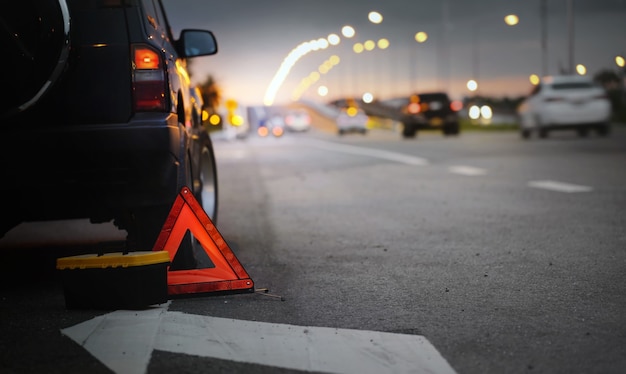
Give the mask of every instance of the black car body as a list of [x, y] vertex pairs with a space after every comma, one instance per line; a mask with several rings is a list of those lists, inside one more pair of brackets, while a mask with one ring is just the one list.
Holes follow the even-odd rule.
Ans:
[[0, 188], [4, 203], [0, 231], [2, 235], [20, 222], [88, 218], [94, 223], [113, 221], [117, 227], [128, 231], [129, 250], [151, 250], [175, 198], [184, 186], [190, 187], [212, 220], [217, 216], [217, 177], [211, 139], [201, 124], [194, 120], [189, 77], [186, 68], [187, 58], [217, 53], [217, 45], [212, 32], [203, 30], [182, 30], [179, 40], [175, 40], [160, 0], [28, 0], [15, 3], [4, 19], [6, 30], [2, 32], [3, 58], [8, 64], [1, 72], [5, 95], [0, 107], [2, 142], [0, 149], [4, 182]]
[[458, 135], [460, 131], [459, 120], [457, 112], [454, 108], [453, 104], [448, 95], [444, 92], [433, 92], [431, 93], [425, 93], [415, 94], [401, 101], [401, 109], [400, 121], [403, 125], [402, 135], [406, 138], [411, 138], [417, 135], [418, 130], [431, 129], [441, 130], [445, 136]]

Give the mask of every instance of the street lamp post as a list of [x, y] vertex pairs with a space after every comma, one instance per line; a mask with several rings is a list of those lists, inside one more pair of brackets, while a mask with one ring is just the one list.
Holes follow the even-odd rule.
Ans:
[[618, 67], [618, 74], [620, 94], [620, 98], [622, 105], [626, 102], [626, 88], [625, 90], [626, 85], [624, 81], [625, 78], [626, 60], [623, 56], [619, 55], [615, 57], [615, 62]]
[[[413, 92], [417, 92], [419, 88], [417, 83], [418, 79], [418, 51], [416, 47], [411, 54], [412, 58], [411, 74], [412, 78], [411, 80], [413, 87]], [[414, 36], [415, 41], [419, 44], [426, 42], [428, 38], [428, 34], [423, 31], [418, 31]]]
[[[485, 20], [475, 20], [473, 24], [472, 47], [472, 79], [467, 82], [467, 87], [470, 91], [477, 92], [480, 86], [479, 80], [480, 66], [480, 42], [479, 38], [480, 26], [483, 24], [480, 22]], [[516, 26], [519, 22], [519, 17], [514, 14], [510, 14], [506, 16], [505, 15], [504, 20], [505, 24], [509, 26]]]

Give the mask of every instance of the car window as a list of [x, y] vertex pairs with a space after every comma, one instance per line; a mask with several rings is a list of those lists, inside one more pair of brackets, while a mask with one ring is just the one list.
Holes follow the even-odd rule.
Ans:
[[419, 95], [419, 101], [426, 102], [431, 102], [435, 101], [440, 102], [447, 102], [448, 98], [446, 94], [423, 94]]
[[566, 82], [562, 83], [556, 83], [551, 86], [555, 90], [561, 90], [582, 89], [587, 89], [595, 87], [595, 85], [589, 82]]

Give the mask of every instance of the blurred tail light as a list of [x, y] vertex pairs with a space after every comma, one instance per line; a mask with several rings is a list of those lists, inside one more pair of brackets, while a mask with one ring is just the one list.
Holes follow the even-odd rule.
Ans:
[[463, 107], [463, 102], [459, 100], [455, 100], [450, 103], [450, 108], [451, 110], [456, 112], [460, 111]]
[[259, 127], [257, 131], [259, 136], [264, 137], [266, 137], [268, 135], [269, 131], [267, 127], [261, 126], [263, 127]]
[[273, 127], [272, 130], [272, 134], [277, 137], [278, 137], [282, 136], [284, 131], [282, 127]]
[[166, 111], [166, 81], [162, 58], [160, 52], [147, 45], [140, 44], [132, 46], [133, 64], [133, 82], [134, 104], [135, 111]]
[[421, 105], [418, 103], [410, 103], [407, 107], [407, 112], [411, 114], [416, 114], [420, 112], [421, 110]]

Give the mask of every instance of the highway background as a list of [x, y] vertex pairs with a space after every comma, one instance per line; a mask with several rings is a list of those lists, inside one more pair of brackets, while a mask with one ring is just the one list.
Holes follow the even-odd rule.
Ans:
[[[339, 137], [328, 123], [318, 119], [312, 132], [274, 138], [216, 139], [214, 143], [220, 180], [220, 203], [217, 227], [259, 288], [267, 288], [285, 301], [260, 294], [226, 295], [174, 300], [166, 308], [172, 313], [246, 321], [384, 332], [425, 337], [456, 373], [623, 373], [626, 369], [626, 217], [623, 212], [626, 205], [626, 129], [620, 124], [609, 138], [580, 138], [573, 132], [553, 133], [550, 138], [523, 141], [516, 132], [467, 132], [449, 139], [436, 132], [422, 132], [417, 139], [404, 140], [395, 132], [378, 130]], [[54, 268], [55, 257], [118, 247], [125, 234], [109, 226], [70, 222], [21, 225], [0, 241], [3, 260], [0, 318], [0, 373], [112, 372], [106, 363], [62, 332], [109, 312], [66, 310], [59, 275]], [[204, 355], [177, 353], [155, 348], [149, 357], [145, 372], [216, 373], [289, 373], [302, 371], [252, 362], [243, 357], [227, 360]], [[98, 350], [115, 351], [116, 339]], [[120, 330], [119, 340], [131, 339]], [[260, 338], [250, 329], [250, 339]], [[274, 350], [259, 343], [259, 349]], [[142, 322], [142, 310], [135, 313]]]

